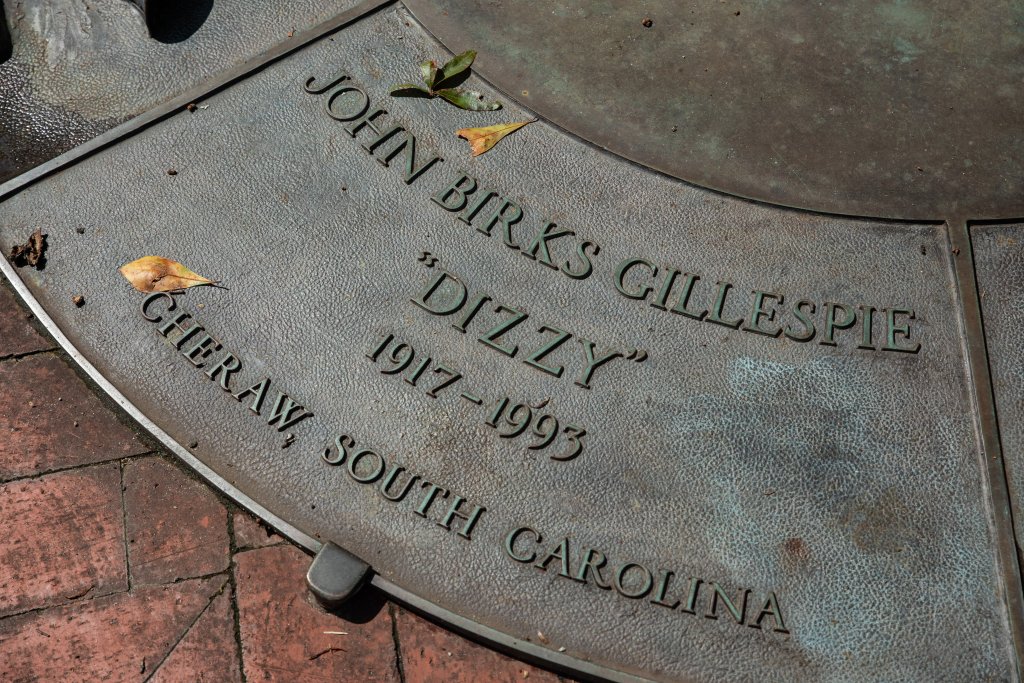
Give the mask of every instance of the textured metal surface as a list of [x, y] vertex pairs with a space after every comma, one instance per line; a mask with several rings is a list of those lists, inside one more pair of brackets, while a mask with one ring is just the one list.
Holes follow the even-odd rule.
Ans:
[[[414, 76], [416, 60], [444, 53], [401, 11], [373, 16], [210, 97], [204, 110], [174, 116], [12, 195], [1, 206], [0, 246], [6, 248], [39, 223], [51, 234], [50, 266], [20, 274], [56, 321], [122, 394], [217, 473], [309, 536], [335, 542], [372, 564], [381, 577], [427, 601], [568, 661], [577, 660], [662, 680], [1016, 679], [1004, 594], [1012, 590], [993, 550], [999, 511], [991, 511], [975, 431], [956, 289], [945, 226], [879, 223], [796, 213], [715, 195], [626, 164], [539, 122], [506, 140], [493, 153], [471, 161], [454, 128], [531, 117], [516, 108], [475, 116], [432, 102], [386, 99], [387, 86]], [[616, 266], [630, 256], [702, 274], [704, 306], [716, 280], [733, 282], [738, 293], [726, 315], [744, 316], [753, 288], [784, 293], [789, 300], [914, 307], [916, 354], [857, 349], [859, 332], [838, 332], [836, 347], [763, 336], [688, 319], [622, 296], [614, 287]], [[245, 364], [235, 390], [265, 375], [316, 413], [295, 426], [296, 443], [283, 449], [284, 436], [193, 368], [137, 311], [142, 298], [123, 283], [116, 266], [145, 253], [165, 254], [224, 282], [230, 289], [195, 291], [177, 300]], [[542, 531], [547, 551], [571, 536], [574, 569], [585, 546], [602, 550], [614, 563], [635, 562], [742, 591], [777, 594], [789, 633], [738, 626], [726, 613], [690, 615], [557, 576], [557, 559], [544, 571], [509, 559], [503, 539], [520, 525]], [[595, 374], [591, 391], [575, 386], [583, 346], [576, 341], [549, 359], [568, 368], [561, 379], [544, 374], [475, 340], [502, 317], [488, 307], [465, 335], [410, 303], [442, 266], [502, 304], [530, 312], [530, 323], [506, 339], [532, 352], [542, 322], [607, 345], [644, 349], [646, 362], [616, 362]], [[505, 394], [588, 429], [587, 449], [573, 461], [558, 462], [486, 427], [487, 410], [450, 393], [433, 398], [365, 357], [387, 333], [465, 374], [460, 388], [492, 402]], [[602, 245], [590, 277], [576, 281], [467, 226], [430, 200], [461, 168], [525, 208], [516, 236], [523, 242], [549, 218]], [[416, 512], [412, 499], [394, 504], [319, 455], [342, 432], [486, 510], [468, 540]], [[446, 158], [407, 186], [399, 162], [385, 168], [362, 148], [324, 108], [330, 93], [311, 95], [302, 88], [311, 75], [321, 82], [341, 68], [389, 113], [386, 120], [416, 133], [420, 155]], [[90, 302], [79, 310], [70, 301], [79, 292]]]
[[995, 218], [1024, 215], [1024, 174], [1021, 123], [1024, 119], [1024, 7], [1016, 0], [976, 2], [903, 0], [887, 2], [711, 2], [683, 5], [667, 0], [634, 2], [409, 0], [408, 5], [425, 26], [454, 51], [479, 49], [479, 71], [496, 85], [552, 121], [598, 145], [682, 179], [743, 196], [820, 211], [898, 218], [931, 219], [963, 214]]
[[[4, 0], [0, 15], [6, 14], [6, 24], [0, 27], [0, 182], [25, 171], [194, 86], [249, 59], [354, 5], [354, 0], [258, 2], [239, 0], [192, 0], [170, 3], [149, 3], [150, 26], [131, 3], [120, 0], [92, 0], [86, 3], [55, 0]], [[9, 38], [10, 59], [4, 59], [5, 36]]]

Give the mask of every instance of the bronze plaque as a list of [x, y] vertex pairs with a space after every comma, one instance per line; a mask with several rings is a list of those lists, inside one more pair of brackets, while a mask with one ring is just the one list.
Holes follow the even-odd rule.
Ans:
[[[1021, 13], [1014, 3], [878, 3], [678, 6], [674, 3], [370, 2], [332, 8], [333, 19], [289, 2], [298, 28], [266, 38], [264, 16], [225, 1], [166, 44], [135, 14], [110, 33], [132, 45], [95, 85], [84, 67], [52, 76], [21, 46], [31, 24], [8, 19], [12, 50], [0, 79], [26, 78], [23, 112], [83, 113], [88, 93], [105, 91], [78, 147], [49, 161], [0, 158], [20, 174], [0, 187], [0, 243], [6, 255], [38, 228], [46, 235], [45, 268], [0, 264], [14, 285], [83, 368], [141, 424], [209, 480], [318, 556], [309, 580], [322, 599], [339, 602], [357, 589], [367, 564], [374, 586], [454, 627], [578, 677], [619, 681], [1018, 680], [1022, 596], [1013, 522], [1019, 499], [1017, 302], [1021, 205]], [[218, 284], [166, 292], [134, 290], [118, 269], [146, 255], [172, 259]], [[532, 120], [477, 157], [456, 131]], [[441, 85], [424, 61], [444, 62], [468, 50], [479, 52], [474, 65]], [[0, 104], [0, 138], [50, 157]], [[109, 87], [119, 68], [154, 86], [148, 94]], [[62, 104], [44, 96], [56, 78], [77, 95]], [[108, 49], [97, 43], [76, 47], [82, 65]], [[229, 43], [202, 42], [226, 27], [239, 27]]]

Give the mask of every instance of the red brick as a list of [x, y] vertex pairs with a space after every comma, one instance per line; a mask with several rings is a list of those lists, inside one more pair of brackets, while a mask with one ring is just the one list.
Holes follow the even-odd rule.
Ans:
[[50, 609], [0, 621], [0, 681], [62, 681], [69, 680], [142, 681], [150, 676], [207, 606], [226, 580], [222, 576], [161, 587], [154, 587]]
[[151, 683], [207, 682], [216, 683], [240, 683], [241, 676], [230, 591], [226, 587], [224, 592], [216, 597], [200, 618], [159, 667], [151, 679]]
[[236, 512], [233, 516], [233, 525], [235, 542], [238, 549], [262, 548], [282, 542], [284, 539], [247, 512]]
[[[312, 559], [291, 545], [280, 545], [237, 554], [234, 559], [244, 672], [248, 681], [333, 681], [398, 682], [398, 676], [390, 614], [384, 608], [366, 623], [354, 623], [340, 619], [315, 606], [305, 586], [304, 575]], [[328, 635], [324, 631], [342, 631], [348, 635]]]
[[142, 452], [146, 449], [128, 428], [124, 427], [67, 365], [54, 355], [45, 354], [0, 363], [0, 480], [33, 475], [48, 471], [113, 459]]
[[448, 683], [454, 681], [472, 681], [476, 683], [521, 683], [526, 680], [535, 683], [556, 683], [560, 680], [554, 674], [525, 664], [483, 647], [439, 627], [405, 610], [398, 610], [396, 616], [403, 667], [406, 683]]
[[15, 295], [5, 288], [0, 286], [0, 358], [49, 349], [56, 346], [37, 332], [29, 322], [30, 313], [18, 303]]
[[121, 501], [119, 464], [112, 463], [0, 485], [0, 517], [4, 522], [3, 550], [0, 554], [0, 616], [66, 602], [81, 597], [92, 598], [128, 589], [125, 563], [123, 514]]
[[173, 465], [158, 456], [129, 462], [125, 467], [124, 490], [127, 529], [129, 565], [133, 584], [158, 584], [225, 571], [229, 567], [230, 555], [226, 510], [211, 489], [186, 475]]

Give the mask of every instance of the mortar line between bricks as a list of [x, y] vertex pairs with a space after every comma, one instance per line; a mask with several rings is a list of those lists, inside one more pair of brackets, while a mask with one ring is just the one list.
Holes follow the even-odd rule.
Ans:
[[238, 546], [236, 537], [235, 522], [236, 513], [232, 506], [224, 505], [225, 511], [228, 517], [229, 564], [228, 571], [228, 581], [231, 588], [231, 598], [230, 602], [232, 611], [233, 633], [236, 646], [236, 657], [241, 683], [247, 683], [247, 678], [243, 653], [243, 647], [240, 628], [240, 612], [238, 606], [238, 586], [235, 568], [235, 557], [238, 552]]
[[130, 561], [128, 531], [129, 525], [125, 492], [126, 491], [125, 480], [125, 459], [119, 459], [119, 470], [120, 474], [119, 491], [122, 513], [123, 534], [124, 564], [126, 572], [128, 590], [131, 591], [133, 585], [132, 570]]
[[144, 679], [142, 683], [146, 683], [151, 679], [167, 660], [180, 644], [188, 635], [202, 617], [211, 607], [216, 599], [223, 593], [224, 589], [228, 584], [226, 575], [225, 582], [209, 599], [207, 604], [187, 626], [176, 641], [170, 647], [165, 654]]
[[[148, 457], [161, 455], [159, 451], [152, 450], [126, 456], [118, 456], [93, 462], [81, 463], [65, 467], [60, 467], [44, 470], [31, 474], [16, 477], [9, 479], [0, 479], [0, 486], [4, 486], [33, 480], [56, 474], [71, 472], [104, 465], [109, 465], [116, 462], [128, 461]], [[123, 472], [122, 474], [122, 487], [123, 485]]]
[[11, 361], [15, 361], [34, 356], [48, 354], [52, 354], [57, 355], [57, 352], [60, 350], [58, 346], [54, 346], [44, 349], [40, 349], [19, 353], [3, 355], [0, 355], [0, 363]]
[[398, 629], [398, 617], [396, 608], [393, 602], [388, 601], [388, 608], [392, 623], [392, 636], [395, 653], [396, 662], [396, 666], [400, 683], [406, 683], [406, 679]]
[[11, 619], [25, 617], [43, 612], [49, 610], [75, 606], [110, 597], [129, 594], [129, 590], [126, 588], [122, 590], [114, 590], [100, 594], [88, 595], [94, 590], [95, 586], [80, 596], [72, 599], [68, 599], [64, 602], [34, 607], [20, 611], [4, 614], [0, 619], [0, 624]]
[[164, 582], [140, 584], [139, 588], [165, 587], [198, 580], [205, 580], [225, 575], [230, 571], [230, 568], [201, 575], [180, 577], [173, 580]]
[[[247, 683], [248, 679], [246, 674], [242, 640], [240, 628], [240, 613], [237, 602], [238, 590], [236, 573], [232, 569], [229, 573], [229, 582], [232, 591], [231, 602], [233, 621], [233, 628], [236, 647], [236, 657], [241, 683]], [[232, 564], [234, 557], [232, 556]]]
[[120, 590], [114, 590], [100, 594], [88, 595], [95, 586], [81, 596], [63, 602], [31, 608], [7, 614], [0, 616], [0, 623], [18, 617], [22, 617], [52, 609], [63, 608], [77, 605], [115, 596], [132, 594], [132, 588], [154, 588], [172, 586], [191, 581], [204, 580], [225, 575], [224, 570], [202, 575], [183, 577], [164, 583], [142, 584], [134, 587], [130, 579], [126, 582], [127, 588]]

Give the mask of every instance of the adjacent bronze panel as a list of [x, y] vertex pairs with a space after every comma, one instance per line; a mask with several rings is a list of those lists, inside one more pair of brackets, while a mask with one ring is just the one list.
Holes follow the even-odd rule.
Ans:
[[1014, 0], [977, 2], [902, 0], [883, 2], [714, 2], [681, 4], [667, 0], [538, 3], [531, 0], [409, 0], [415, 15], [452, 50], [479, 49], [481, 73], [516, 99], [574, 133], [626, 157], [688, 181], [743, 196], [821, 211], [912, 219], [932, 219], [967, 214], [981, 219], [1024, 215], [1024, 137], [1020, 136], [1024, 112], [1024, 7]]

